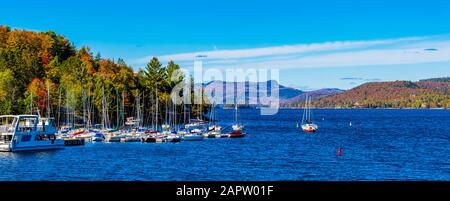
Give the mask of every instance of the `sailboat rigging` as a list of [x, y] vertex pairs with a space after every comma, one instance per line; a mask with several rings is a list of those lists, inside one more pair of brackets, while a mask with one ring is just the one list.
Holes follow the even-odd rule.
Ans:
[[310, 97], [306, 94], [305, 104], [304, 109], [304, 111], [302, 119], [302, 124], [301, 126], [303, 131], [306, 132], [311, 133], [316, 132], [318, 128], [317, 124], [313, 123], [311, 119], [311, 97]]

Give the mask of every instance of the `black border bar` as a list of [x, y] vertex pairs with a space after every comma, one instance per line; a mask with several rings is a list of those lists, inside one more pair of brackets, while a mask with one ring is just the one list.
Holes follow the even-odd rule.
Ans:
[[[124, 182], [120, 181], [106, 182], [57, 182], [41, 181], [39, 182], [0, 182], [0, 191], [2, 194], [17, 195], [25, 195], [34, 198], [39, 198], [48, 199], [50, 195], [59, 195], [53, 198], [78, 198], [83, 199], [88, 198], [119, 198], [152, 200], [149, 198], [158, 198], [184, 200], [267, 200], [283, 198], [300, 198], [304, 196], [313, 196], [316, 198], [325, 197], [362, 197], [366, 198], [383, 197], [394, 195], [413, 197], [417, 195], [444, 195], [448, 196], [450, 191], [450, 182], [446, 181], [433, 182], [423, 181], [402, 182], [398, 181], [352, 182], [324, 182], [284, 181], [250, 181], [236, 181], [226, 182], [222, 181], [202, 182], [181, 181], [173, 182], [168, 182], [164, 181], [160, 182]], [[183, 187], [188, 188], [211, 188], [208, 197], [200, 195], [177, 195], [178, 190]], [[237, 186], [253, 188], [255, 185], [261, 189], [259, 195], [243, 195], [242, 191], [234, 195]], [[261, 187], [267, 191], [262, 195]], [[266, 190], [272, 189], [270, 193]], [[225, 190], [225, 195], [221, 195]], [[214, 190], [218, 192], [213, 193]]]

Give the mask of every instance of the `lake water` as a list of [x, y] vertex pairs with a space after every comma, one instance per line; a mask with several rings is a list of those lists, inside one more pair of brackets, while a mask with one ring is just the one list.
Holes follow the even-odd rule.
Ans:
[[[14, 153], [0, 153], [0, 180], [56, 180], [60, 181], [99, 180], [155, 180], [159, 181], [190, 180], [328, 180], [450, 180], [450, 110], [314, 110], [314, 116], [319, 126], [319, 131], [313, 134], [306, 134], [296, 128], [296, 123], [302, 115], [302, 110], [282, 109], [276, 116], [260, 116], [257, 109], [240, 109], [241, 118], [246, 127], [247, 137], [239, 139], [206, 139], [200, 142], [183, 142], [174, 144], [164, 143], [156, 144], [134, 143], [89, 143], [85, 146], [71, 147], [55, 151]], [[230, 125], [234, 117], [234, 110], [218, 110], [218, 115], [223, 125]], [[337, 157], [338, 147], [342, 147], [342, 156]]]

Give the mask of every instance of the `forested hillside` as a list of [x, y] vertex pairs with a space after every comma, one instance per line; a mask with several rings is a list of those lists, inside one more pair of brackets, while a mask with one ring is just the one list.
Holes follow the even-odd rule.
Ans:
[[[164, 66], [155, 57], [150, 61], [145, 69], [136, 73], [121, 58], [116, 61], [101, 57], [99, 53], [94, 56], [88, 47], [77, 48], [65, 37], [51, 31], [45, 32], [37, 32], [22, 30], [11, 30], [8, 26], [0, 26], [0, 114], [40, 113], [43, 117], [48, 115], [64, 122], [65, 113], [70, 112], [75, 119], [87, 119], [91, 122], [98, 122], [100, 118], [100, 112], [104, 106], [108, 106], [108, 116], [112, 122], [120, 116], [134, 116], [137, 110], [136, 103], [142, 107], [143, 113], [146, 117], [152, 117], [155, 96], [157, 90], [160, 107], [160, 111], [164, 111], [165, 103], [172, 88], [184, 78], [182, 76], [178, 81], [174, 82], [169, 79], [174, 71], [180, 67], [176, 64], [171, 62]], [[90, 114], [85, 114], [87, 109]], [[197, 112], [194, 107], [193, 112]]]
[[407, 81], [379, 82], [367, 83], [342, 93], [324, 97], [312, 103], [317, 107], [360, 108], [450, 108], [450, 83], [441, 78], [442, 79], [432, 79], [415, 82]]

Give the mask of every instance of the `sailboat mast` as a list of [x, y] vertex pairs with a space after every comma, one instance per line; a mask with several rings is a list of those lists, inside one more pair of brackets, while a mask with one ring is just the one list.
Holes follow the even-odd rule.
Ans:
[[101, 123], [102, 125], [102, 129], [104, 130], [106, 126], [105, 115], [105, 102], [104, 91], [104, 87], [102, 87], [102, 96], [101, 100], [102, 104], [102, 119]]
[[118, 89], [116, 89], [116, 128], [120, 127], [119, 126], [119, 98]]
[[302, 119], [302, 124], [304, 124], [306, 120], [307, 106], [307, 99], [308, 97], [306, 93], [305, 95], [305, 103], [303, 109], [304, 109]]
[[121, 121], [122, 125], [120, 126], [123, 126], [125, 122], [125, 111], [124, 104], [125, 96], [124, 98], [124, 93], [122, 90], [122, 94], [121, 107], [121, 117], [122, 117]]
[[50, 95], [49, 84], [47, 81], [47, 118], [50, 118], [50, 110], [51, 112], [50, 103]]
[[142, 115], [140, 122], [141, 122], [141, 126], [145, 126], [148, 125], [148, 118], [147, 120], [146, 115], [147, 113], [148, 115], [148, 111], [146, 114], [145, 100], [145, 91], [143, 91], [142, 94], [142, 104], [141, 109], [142, 107], [141, 113], [142, 111], [141, 117]]
[[172, 102], [173, 108], [173, 123], [175, 131], [178, 131], [177, 126], [177, 121], [176, 121], [177, 119], [176, 106], [174, 102]]
[[70, 123], [69, 114], [69, 91], [70, 90], [66, 89], [66, 123], [68, 124]]
[[235, 122], [237, 122], [237, 117], [238, 119], [237, 115], [238, 106], [237, 108], [237, 102], [235, 102]]
[[309, 121], [310, 119], [310, 123], [312, 123], [311, 119], [312, 111], [311, 113], [312, 107], [312, 102], [311, 104], [312, 99], [310, 95], [309, 105], [310, 109], [309, 114], [310, 114]]
[[145, 89], [142, 94], [142, 109], [141, 113], [142, 112], [141, 116], [142, 116], [140, 120], [139, 120], [141, 125], [139, 126], [143, 126], [146, 125], [146, 122], [144, 122], [144, 119], [146, 119], [145, 116], [146, 112], [145, 114]]
[[83, 117], [83, 123], [86, 128], [86, 97], [84, 89], [82, 89], [82, 101]]
[[167, 111], [168, 113], [167, 109], [168, 105], [167, 103], [167, 99], [165, 102], [165, 108], [164, 123], [166, 127], [167, 123]]
[[71, 95], [72, 102], [72, 106], [71, 104], [72, 111], [71, 109], [72, 113], [72, 125], [75, 125], [76, 121], [75, 120], [75, 102], [76, 104], [75, 97], [75, 93], [76, 92], [72, 91], [72, 97]]
[[311, 97], [309, 97], [308, 106], [308, 123], [311, 123]]
[[184, 125], [186, 122], [186, 107], [184, 102], [183, 104], [183, 121]]
[[31, 91], [30, 104], [30, 113], [32, 116], [32, 104], [33, 94]]
[[59, 95], [58, 104], [58, 115], [57, 126], [59, 129], [60, 125], [60, 119], [61, 105], [60, 107], [61, 101], [61, 88], [59, 88], [58, 91]]
[[158, 128], [158, 103], [159, 105], [158, 96], [158, 90], [157, 85], [156, 83], [156, 88], [155, 92], [156, 96], [155, 98], [156, 102], [156, 106], [155, 121], [155, 130], [159, 129]]
[[308, 105], [309, 101], [309, 97], [307, 95], [306, 100], [306, 123], [309, 123], [309, 106]]
[[140, 96], [139, 91], [136, 97], [136, 118], [138, 122], [138, 127], [142, 126], [141, 125], [140, 116]]

